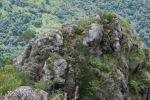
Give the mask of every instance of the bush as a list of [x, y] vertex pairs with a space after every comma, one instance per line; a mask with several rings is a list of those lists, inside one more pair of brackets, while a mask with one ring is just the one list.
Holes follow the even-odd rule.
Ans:
[[28, 43], [30, 39], [34, 36], [34, 32], [29, 30], [24, 32], [23, 32], [21, 36], [19, 38], [20, 41], [24, 41], [24, 42]]
[[23, 71], [21, 72], [16, 72], [16, 79], [21, 80], [22, 81], [21, 85], [24, 86], [31, 86], [32, 87], [34, 83], [34, 81], [32, 79], [32, 75], [30, 73]]
[[106, 13], [105, 16], [105, 18], [109, 20], [110, 21], [112, 21], [114, 17], [115, 16], [111, 13]]
[[18, 79], [15, 78], [15, 71], [16, 73], [15, 66], [13, 65], [9, 65], [9, 67], [8, 65], [0, 75], [0, 81], [1, 79], [0, 84], [0, 93], [5, 94], [6, 92], [14, 89], [21, 85], [22, 81]]
[[34, 83], [34, 88], [37, 89], [47, 90], [52, 86], [48, 84], [45, 80], [41, 79], [40, 81]]
[[76, 28], [74, 31], [75, 34], [80, 35], [81, 35], [81, 34], [84, 30], [80, 28]]
[[132, 80], [131, 80], [129, 84], [131, 86], [128, 88], [131, 88], [129, 89], [133, 91], [130, 91], [136, 94], [138, 94], [139, 88], [138, 87], [138, 83], [136, 81]]

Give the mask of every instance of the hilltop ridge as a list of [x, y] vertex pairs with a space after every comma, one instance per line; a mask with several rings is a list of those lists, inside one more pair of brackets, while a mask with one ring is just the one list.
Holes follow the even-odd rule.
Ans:
[[[141, 44], [140, 39], [137, 34], [133, 26], [129, 24], [122, 18], [114, 14], [110, 13], [104, 13], [100, 12], [92, 15], [87, 18], [83, 19], [70, 23], [63, 24], [60, 28], [51, 30], [37, 36], [32, 40], [28, 44], [24, 50], [21, 55], [14, 59], [16, 67], [19, 71], [24, 71], [30, 73], [32, 76], [32, 80], [39, 82], [43, 82], [47, 85], [42, 89], [50, 95], [42, 95], [45, 93], [38, 95], [45, 97], [42, 100], [47, 100], [48, 98], [52, 100], [58, 99], [61, 100], [66, 97], [69, 100], [73, 99], [76, 100], [140, 100], [148, 98], [149, 92], [146, 92], [149, 85], [150, 78], [149, 71], [149, 49], [145, 47]], [[12, 97], [12, 95], [8, 93], [6, 97]], [[26, 89], [26, 87], [23, 88]]]

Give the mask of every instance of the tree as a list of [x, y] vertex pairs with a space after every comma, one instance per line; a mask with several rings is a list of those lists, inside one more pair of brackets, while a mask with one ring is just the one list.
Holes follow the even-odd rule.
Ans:
[[19, 38], [20, 41], [24, 41], [24, 42], [28, 43], [30, 39], [34, 36], [34, 32], [30, 30], [27, 30], [26, 32], [25, 30]]

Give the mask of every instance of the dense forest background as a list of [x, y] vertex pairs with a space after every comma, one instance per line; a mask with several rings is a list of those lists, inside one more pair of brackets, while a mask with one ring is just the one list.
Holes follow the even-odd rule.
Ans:
[[27, 30], [31, 30], [35, 32], [36, 34], [45, 32], [52, 28], [61, 26], [59, 25], [66, 22], [71, 22], [85, 17], [98, 11], [101, 10], [105, 12], [107, 11], [112, 12], [124, 17], [131, 23], [135, 26], [137, 31], [145, 44], [150, 47], [150, 19], [150, 10], [149, 12], [150, 6], [150, 0], [0, 0], [0, 52], [0, 56], [3, 57], [11, 57], [13, 58], [19, 54], [22, 50], [25, 45], [25, 43], [24, 42], [20, 42], [18, 38], [23, 32]]

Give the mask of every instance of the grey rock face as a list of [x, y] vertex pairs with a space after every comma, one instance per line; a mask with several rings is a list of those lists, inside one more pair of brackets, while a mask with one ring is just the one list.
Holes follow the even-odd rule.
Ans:
[[52, 69], [50, 70], [49, 70], [47, 65], [46, 62], [43, 68], [43, 69], [45, 73], [44, 75], [43, 73], [43, 76], [44, 80], [45, 80], [52, 83], [53, 79], [56, 78], [60, 78], [60, 82], [58, 83], [64, 84], [66, 80], [66, 76], [64, 76], [68, 73], [66, 73], [68, 64], [67, 63], [64, 59], [59, 59], [54, 61], [54, 65]]
[[73, 35], [75, 27], [76, 29], [77, 27], [77, 25], [73, 23], [67, 23], [62, 25], [62, 29], [69, 33], [69, 35]]
[[33, 90], [31, 87], [27, 86], [20, 86], [22, 87], [18, 87], [16, 90], [12, 91], [9, 91], [8, 94], [5, 95], [5, 99], [8, 100], [6, 99], [11, 98], [11, 100], [18, 100], [22, 98], [24, 100], [42, 100], [40, 99], [44, 100], [48, 100], [48, 93], [42, 90]]
[[132, 74], [136, 74], [135, 73], [143, 68], [145, 64], [145, 60], [143, 58], [140, 62], [139, 64], [138, 62], [138, 64], [134, 70], [133, 70]]
[[41, 34], [37, 36], [34, 40], [29, 42], [29, 43], [22, 54], [15, 59], [14, 59], [16, 66], [19, 70], [25, 70], [33, 75], [34, 78], [36, 79], [37, 76], [40, 77], [39, 74], [40, 76], [40, 68], [41, 70], [44, 65], [45, 61], [49, 56], [50, 51], [51, 52], [55, 52], [60, 50], [62, 48], [63, 42], [63, 37], [61, 31], [56, 29], [54, 29], [44, 34]]
[[[89, 34], [85, 34], [88, 36], [84, 38], [83, 41], [83, 45], [88, 46], [89, 46], [89, 47], [94, 45], [94, 43], [99, 43], [101, 42], [103, 34], [102, 31], [103, 31], [103, 27], [101, 25], [94, 23], [91, 25], [91, 28], [88, 33]], [[97, 44], [97, 45], [98, 45], [99, 44]]]
[[84, 44], [82, 45], [89, 47], [90, 51], [93, 51], [94, 54], [94, 51], [93, 50], [97, 48], [96, 52], [98, 53], [96, 54], [102, 54], [100, 52], [102, 51], [100, 50], [96, 47], [100, 47], [100, 42], [102, 41], [103, 33], [103, 27], [101, 25], [94, 23], [92, 24], [91, 25], [91, 29], [89, 31], [89, 33], [88, 31], [85, 35], [84, 33], [85, 37], [83, 39], [82, 43]]
[[128, 27], [131, 29], [130, 31], [132, 38], [136, 39], [137, 37], [137, 32], [136, 32], [134, 27], [132, 26]]
[[124, 100], [123, 97], [122, 92], [121, 94], [120, 90], [116, 90], [114, 94], [116, 95], [116, 100]]
[[101, 19], [99, 15], [98, 14], [94, 14], [90, 16], [92, 17], [99, 20]]
[[[105, 88], [105, 90], [106, 92], [105, 93], [102, 93], [102, 92], [98, 92], [95, 94], [95, 100], [111, 100], [112, 98], [115, 98], [113, 91], [114, 91], [114, 86], [115, 86], [114, 80], [110, 78], [109, 78], [108, 74], [105, 73], [102, 73], [100, 74], [100, 77], [103, 77], [105, 80], [103, 82], [108, 84], [105, 84], [105, 87], [102, 87]], [[106, 93], [108, 93], [106, 94]], [[108, 94], [109, 94], [109, 95]], [[106, 96], [107, 95], [107, 96]]]
[[143, 100], [149, 100], [150, 98], [150, 90], [149, 92], [150, 86], [149, 86], [145, 88], [143, 94]]

